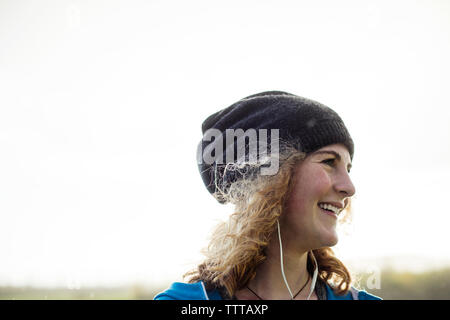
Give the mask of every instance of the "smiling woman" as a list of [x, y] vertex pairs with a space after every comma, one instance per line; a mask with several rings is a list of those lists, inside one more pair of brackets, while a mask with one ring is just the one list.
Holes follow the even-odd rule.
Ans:
[[[165, 291], [157, 295], [154, 299], [228, 299], [251, 300], [260, 299], [325, 300], [380, 299], [363, 291], [359, 291], [352, 287], [352, 280], [346, 267], [334, 254], [331, 248], [338, 242], [337, 223], [349, 215], [351, 199], [356, 190], [349, 176], [354, 149], [353, 142], [341, 118], [331, 109], [317, 102], [279, 91], [270, 91], [249, 96], [207, 118], [202, 127], [204, 137], [199, 146], [201, 153], [199, 167], [202, 178], [209, 192], [221, 203], [235, 204], [235, 211], [228, 220], [217, 227], [206, 251], [206, 260], [195, 269], [187, 273], [188, 283], [175, 283]], [[226, 135], [226, 140], [216, 135], [212, 142], [211, 129]], [[275, 162], [276, 172], [264, 170], [269, 164], [272, 169]], [[270, 136], [260, 129], [268, 130]], [[239, 134], [230, 137], [230, 132]], [[269, 149], [267, 143], [270, 137]]]
[[[305, 158], [295, 169], [293, 176], [293, 188], [287, 200], [286, 207], [283, 214], [280, 218], [280, 224], [285, 226], [283, 230], [285, 242], [289, 248], [298, 247], [297, 252], [307, 252], [309, 248], [317, 248], [334, 246], [338, 240], [336, 229], [337, 218], [348, 204], [351, 196], [355, 193], [355, 189], [349, 176], [344, 162], [336, 159], [342, 154], [346, 154], [346, 163], [350, 163], [350, 156], [344, 145], [335, 144], [325, 147]], [[303, 235], [299, 242], [299, 234]]]

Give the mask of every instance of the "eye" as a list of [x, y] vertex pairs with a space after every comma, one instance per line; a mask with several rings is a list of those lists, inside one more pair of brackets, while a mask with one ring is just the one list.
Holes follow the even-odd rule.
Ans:
[[[325, 163], [330, 166], [333, 167], [335, 163], [336, 158], [328, 158], [330, 159], [326, 159], [321, 162], [324, 163]], [[350, 174], [350, 170], [347, 170], [347, 173]]]
[[323, 160], [322, 163], [325, 163], [331, 166], [334, 164], [335, 158], [331, 158], [329, 159]]

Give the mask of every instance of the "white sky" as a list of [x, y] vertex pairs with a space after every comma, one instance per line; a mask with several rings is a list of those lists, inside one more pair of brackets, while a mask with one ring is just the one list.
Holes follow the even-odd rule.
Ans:
[[136, 282], [152, 284], [180, 280], [183, 273], [201, 259], [200, 249], [205, 246], [212, 227], [231, 212], [232, 207], [219, 205], [204, 188], [196, 165], [196, 146], [201, 137], [201, 123], [209, 115], [248, 95], [267, 90], [283, 90], [322, 102], [336, 110], [344, 120], [356, 144], [352, 175], [356, 188], [355, 215], [351, 236], [343, 236], [337, 250], [344, 261], [371, 259], [380, 263], [387, 256], [414, 256], [437, 264], [450, 261], [450, 213], [445, 204], [449, 193], [450, 167], [450, 98], [448, 94], [450, 75], [450, 2], [444, 1], [53, 1], [11, 1], [0, 1], [0, 285], [60, 285], [64, 286], [115, 285]]

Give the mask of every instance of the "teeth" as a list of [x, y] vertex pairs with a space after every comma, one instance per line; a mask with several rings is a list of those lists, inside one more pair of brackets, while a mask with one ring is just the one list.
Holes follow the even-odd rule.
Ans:
[[320, 207], [324, 209], [330, 210], [334, 212], [335, 214], [339, 215], [339, 214], [341, 210], [338, 208], [330, 204], [328, 204], [320, 203], [319, 206]]

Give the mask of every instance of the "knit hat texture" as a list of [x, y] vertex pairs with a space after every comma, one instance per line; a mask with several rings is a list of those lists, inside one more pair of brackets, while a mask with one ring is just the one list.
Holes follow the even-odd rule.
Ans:
[[[202, 132], [205, 138], [205, 132], [212, 128], [217, 129], [225, 136], [226, 129], [241, 129], [245, 131], [249, 129], [279, 129], [279, 142], [286, 143], [307, 154], [328, 145], [342, 142], [347, 148], [351, 158], [353, 158], [354, 148], [354, 143], [343, 121], [335, 111], [321, 103], [282, 91], [267, 91], [246, 97], [228, 107], [209, 116], [202, 124]], [[204, 161], [198, 163], [200, 173], [204, 183], [209, 192], [213, 195], [217, 190], [215, 182], [225, 189], [232, 183], [245, 175], [241, 173], [231, 172], [223, 175], [224, 166], [219, 163], [225, 163], [225, 154], [217, 154], [214, 163], [209, 164]], [[197, 150], [203, 150], [213, 142], [202, 139]], [[236, 141], [223, 141], [223, 148], [235, 147]], [[241, 160], [237, 158], [236, 152], [234, 162]]]

